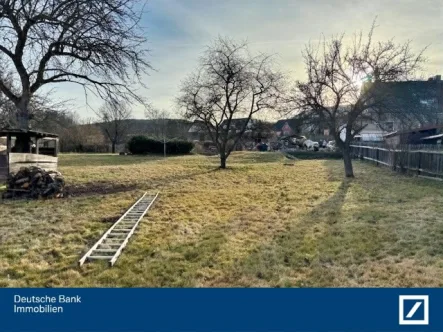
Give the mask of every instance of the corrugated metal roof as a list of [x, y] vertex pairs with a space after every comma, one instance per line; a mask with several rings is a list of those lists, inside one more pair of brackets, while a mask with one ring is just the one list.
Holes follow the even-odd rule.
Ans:
[[422, 138], [420, 139], [422, 140], [427, 140], [439, 138], [443, 138], [443, 134], [439, 134], [437, 135], [430, 136]]

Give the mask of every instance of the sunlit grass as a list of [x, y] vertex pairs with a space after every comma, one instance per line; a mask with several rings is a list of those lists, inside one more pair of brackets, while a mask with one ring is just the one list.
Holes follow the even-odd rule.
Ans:
[[[59, 200], [2, 202], [0, 209], [0, 285], [4, 287], [52, 286], [139, 286], [143, 287], [172, 286], [265, 286], [441, 286], [443, 282], [443, 190], [440, 182], [401, 176], [369, 164], [356, 163], [356, 179], [351, 181], [343, 179], [341, 160], [296, 160], [294, 166], [287, 166], [282, 155], [275, 153], [235, 153], [228, 161], [229, 170], [219, 170], [217, 157], [190, 156], [169, 158], [104, 155], [61, 155], [60, 169], [75, 196]], [[159, 200], [145, 218], [114, 267], [109, 269], [104, 262], [88, 263], [82, 267], [77, 266], [78, 259], [100, 236], [144, 191], [160, 192]]]

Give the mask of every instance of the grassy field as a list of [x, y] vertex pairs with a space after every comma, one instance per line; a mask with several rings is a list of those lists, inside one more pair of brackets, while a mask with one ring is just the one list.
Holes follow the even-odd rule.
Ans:
[[[70, 287], [74, 286], [147, 287], [210, 287], [255, 286], [260, 287], [365, 286], [443, 286], [443, 184], [429, 180], [406, 177], [366, 163], [355, 162], [356, 180], [343, 179], [342, 161], [338, 160], [298, 160], [290, 167], [282, 155], [275, 153], [235, 153], [228, 162], [229, 170], [218, 170], [216, 157], [191, 156], [170, 158], [105, 155], [61, 155], [60, 170], [65, 176], [72, 198], [43, 201], [9, 201], [0, 203], [0, 287]], [[142, 222], [126, 249], [113, 268], [108, 268], [105, 262], [92, 262], [78, 268], [77, 262], [82, 255], [101, 235], [144, 191], [160, 192], [159, 199]]]

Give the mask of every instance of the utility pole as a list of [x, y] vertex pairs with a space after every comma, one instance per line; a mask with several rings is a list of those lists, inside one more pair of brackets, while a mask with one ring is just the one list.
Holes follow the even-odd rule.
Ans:
[[166, 126], [165, 113], [167, 113], [163, 110], [161, 114], [162, 116], [162, 126], [163, 136], [164, 154], [164, 158], [166, 158]]

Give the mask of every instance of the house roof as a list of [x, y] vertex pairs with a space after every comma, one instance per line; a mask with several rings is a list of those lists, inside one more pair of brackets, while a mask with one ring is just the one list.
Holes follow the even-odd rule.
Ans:
[[[231, 119], [231, 123], [230, 124], [231, 128], [241, 129], [246, 123], [254, 121], [253, 119], [245, 118], [237, 118], [235, 119]], [[229, 120], [225, 120], [221, 123], [221, 127], [223, 127], [228, 121]]]
[[206, 127], [204, 122], [200, 120], [195, 120], [191, 125], [188, 130], [189, 133], [198, 132], [203, 131], [201, 130], [206, 130]]
[[439, 76], [428, 80], [403, 81], [393, 82], [381, 82], [367, 83], [366, 88], [365, 85], [362, 89], [374, 89], [374, 95], [381, 94], [385, 98], [390, 96], [393, 97], [392, 102], [398, 105], [405, 109], [410, 109], [410, 111], [417, 111], [417, 108], [425, 110], [431, 110], [437, 112], [443, 112], [443, 82]]
[[403, 134], [426, 131], [436, 129], [443, 129], [443, 124], [434, 124], [430, 125], [426, 125], [418, 128], [408, 129], [410, 130], [395, 131], [387, 134], [383, 136], [385, 137], [391, 137]]
[[282, 131], [283, 127], [285, 124], [286, 122], [293, 130], [295, 126], [296, 128], [297, 120], [295, 119], [280, 119], [282, 120], [278, 120], [274, 125], [274, 130], [277, 131]]
[[56, 134], [39, 131], [28, 130], [22, 129], [0, 129], [0, 136], [7, 136], [12, 135], [10, 136], [19, 135], [27, 135], [31, 137], [42, 138], [46, 137], [51, 138], [56, 138], [59, 136]]
[[443, 134], [436, 134], [438, 135], [434, 135], [426, 137], [421, 138], [421, 140], [430, 140], [434, 139], [443, 138]]

